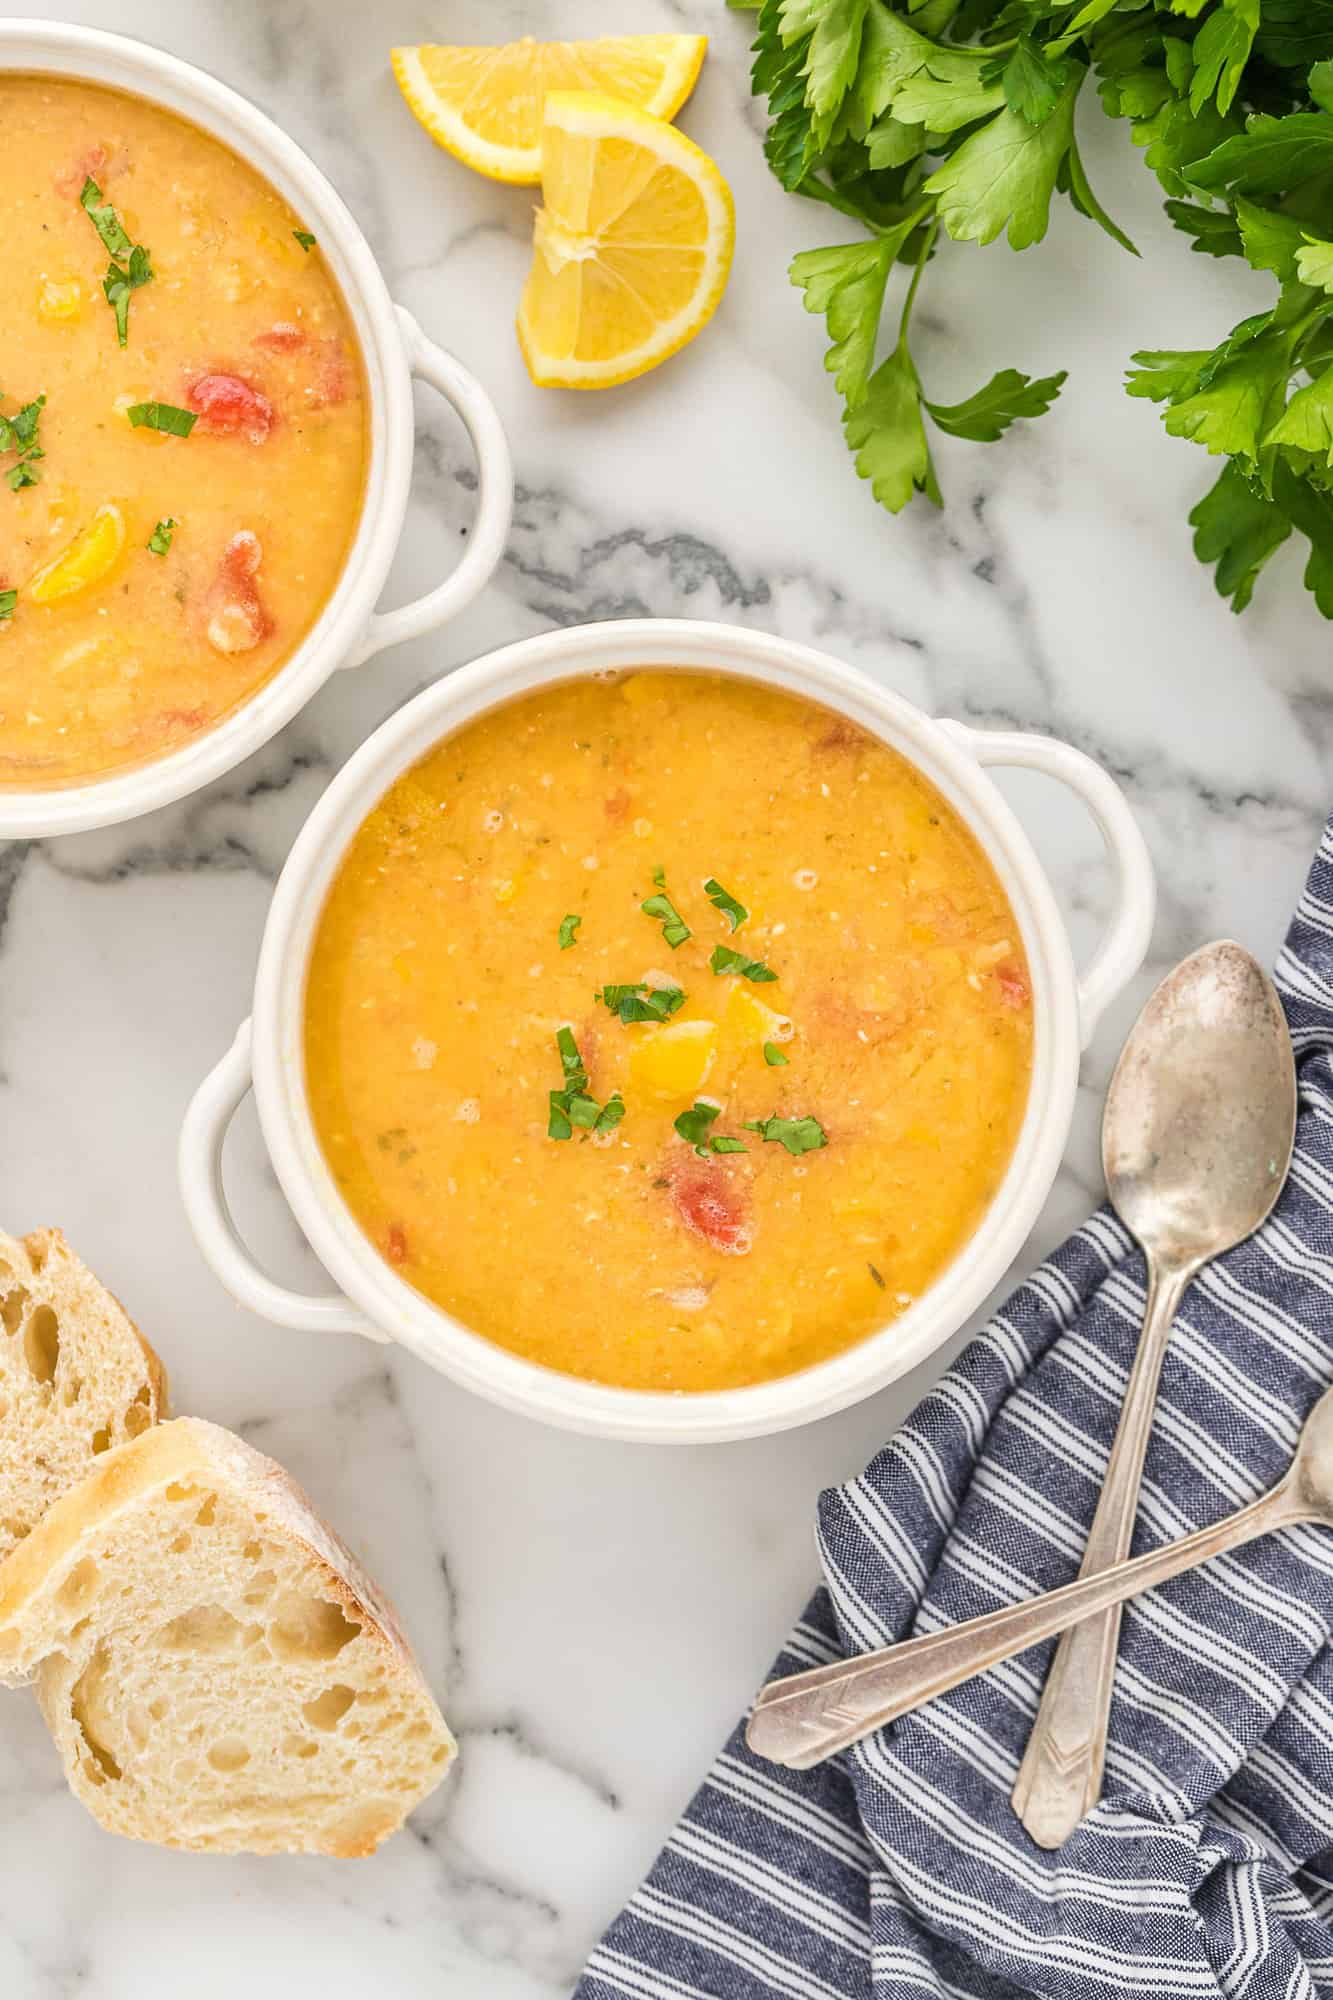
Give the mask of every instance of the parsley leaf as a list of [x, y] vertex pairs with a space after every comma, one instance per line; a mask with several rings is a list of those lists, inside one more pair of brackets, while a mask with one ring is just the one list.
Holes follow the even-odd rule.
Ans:
[[1193, 509], [1188, 519], [1195, 529], [1194, 548], [1199, 561], [1215, 566], [1215, 584], [1220, 595], [1230, 600], [1232, 611], [1242, 612], [1251, 600], [1255, 583], [1264, 565], [1291, 533], [1291, 523], [1278, 507], [1245, 474], [1236, 460], [1227, 463], [1212, 489]]
[[870, 377], [888, 278], [894, 262], [893, 246], [886, 238], [799, 253], [788, 268], [793, 283], [803, 290], [806, 311], [825, 315], [832, 343], [825, 356], [825, 368], [834, 375], [837, 390], [851, 406], [861, 400]]
[[306, 230], [298, 228], [293, 230], [292, 234], [298, 243], [307, 254], [316, 246], [317, 240], [314, 234]]
[[773, 1041], [765, 1041], [762, 1050], [765, 1062], [769, 1066], [787, 1066], [789, 1059]]
[[188, 439], [198, 419], [196, 413], [159, 401], [151, 401], [129, 406], [126, 413], [132, 428], [143, 428]]
[[1038, 125], [1053, 111], [1070, 74], [1070, 64], [1066, 59], [1048, 54], [1034, 41], [1030, 30], [1024, 29], [1007, 59], [991, 64], [1003, 88], [1004, 101], [1030, 124]]
[[576, 934], [583, 920], [581, 916], [576, 914], [567, 914], [561, 921], [558, 932], [558, 948], [563, 951], [572, 947], [576, 941]]
[[1041, 124], [1034, 126], [1007, 106], [965, 140], [924, 184], [924, 191], [938, 196], [938, 216], [953, 240], [990, 243], [1004, 230], [1011, 248], [1021, 250], [1040, 240], [1046, 232], [1050, 201], [1072, 138], [1074, 105], [1086, 71], [1077, 66]]
[[1333, 294], [1333, 243], [1313, 238], [1306, 238], [1294, 254], [1295, 271], [1300, 283]]
[[1333, 114], [1322, 112], [1294, 112], [1282, 117], [1261, 113], [1250, 120], [1244, 133], [1232, 136], [1190, 166], [1189, 178], [1194, 186], [1215, 193], [1278, 194], [1333, 168]]
[[146, 546], [149, 552], [159, 556], [164, 556], [169, 552], [172, 542], [174, 531], [178, 524], [173, 518], [169, 517], [158, 521]]
[[593, 996], [599, 1000], [626, 1025], [642, 1022], [661, 1022], [670, 1018], [684, 1003], [686, 995], [681, 988], [672, 986], [654, 986], [643, 983], [606, 985]]
[[737, 974], [754, 983], [776, 982], [778, 975], [765, 964], [723, 945], [719, 945], [714, 948], [709, 961], [712, 971], [718, 975]]
[[720, 1105], [697, 1100], [692, 1108], [679, 1114], [674, 1121], [674, 1128], [681, 1138], [691, 1145], [698, 1147], [705, 1141], [710, 1127], [720, 1114]]
[[716, 1154], [744, 1153], [749, 1150], [742, 1140], [726, 1135], [712, 1135], [709, 1129], [719, 1115], [720, 1106], [706, 1101], [696, 1101], [690, 1110], [681, 1113], [674, 1121], [675, 1131], [702, 1156], [711, 1151]]
[[693, 935], [665, 893], [657, 893], [643, 902], [640, 907], [643, 913], [661, 922], [664, 940], [674, 950]]
[[1231, 0], [1208, 15], [1193, 43], [1194, 68], [1189, 93], [1190, 110], [1197, 116], [1212, 98], [1221, 113], [1228, 111], [1235, 97], [1259, 24], [1259, 0]]
[[834, 119], [857, 74], [862, 33], [871, 0], [780, 0], [781, 37], [786, 44], [808, 36], [802, 68], [806, 79], [805, 99], [812, 116], [812, 130], [816, 143], [823, 146], [831, 135]]
[[16, 607], [18, 594], [15, 588], [0, 589], [0, 621], [6, 621], [12, 618]]
[[92, 222], [105, 248], [114, 259], [128, 256], [132, 249], [131, 241], [124, 230], [113, 206], [109, 203], [103, 203], [101, 190], [96, 181], [90, 176], [85, 179], [79, 197], [80, 203]]
[[938, 506], [943, 504], [924, 427], [919, 379], [907, 345], [902, 341], [871, 377], [862, 400], [844, 411], [844, 432], [859, 475], [869, 481], [876, 501], [897, 514], [920, 492]]
[[1014, 368], [1001, 370], [981, 389], [957, 405], [945, 406], [926, 401], [925, 406], [935, 423], [950, 435], [982, 442], [996, 441], [1015, 419], [1042, 416], [1055, 399], [1068, 376], [1065, 371], [1034, 381]]
[[765, 1142], [780, 1143], [790, 1154], [799, 1155], [826, 1147], [828, 1142], [826, 1133], [816, 1119], [808, 1115], [794, 1120], [775, 1116], [761, 1121], [747, 1121], [745, 1128], [759, 1133]]
[[46, 455], [39, 441], [39, 423], [47, 399], [43, 394], [20, 408], [13, 417], [0, 416], [0, 456], [12, 452], [17, 454], [16, 461], [5, 473], [6, 484], [15, 492], [39, 482], [40, 475], [35, 464]]
[[144, 246], [132, 244], [111, 204], [103, 202], [100, 188], [92, 177], [85, 179], [79, 199], [111, 258], [103, 285], [104, 294], [115, 315], [118, 343], [122, 348], [127, 345], [129, 304], [132, 293], [150, 281], [153, 275], [149, 254]]
[[576, 1128], [591, 1133], [611, 1131], [624, 1118], [625, 1108], [618, 1091], [601, 1107], [588, 1093], [589, 1080], [572, 1029], [564, 1025], [557, 1032], [556, 1041], [562, 1067], [563, 1089], [548, 1092], [548, 1138], [567, 1142]]
[[749, 911], [724, 888], [716, 878], [710, 877], [704, 883], [705, 892], [711, 902], [727, 916], [733, 933], [748, 919]]

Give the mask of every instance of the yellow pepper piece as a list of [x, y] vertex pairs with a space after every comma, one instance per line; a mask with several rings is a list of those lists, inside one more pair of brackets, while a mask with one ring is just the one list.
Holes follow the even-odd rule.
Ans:
[[741, 981], [735, 979], [731, 984], [723, 1025], [729, 1046], [738, 1053], [751, 1049], [760, 1049], [767, 1041], [782, 1045], [792, 1038], [792, 1024], [787, 1017], [759, 1000]]
[[37, 312], [42, 319], [50, 322], [71, 320], [79, 315], [82, 299], [81, 287], [76, 280], [60, 281], [46, 278], [39, 287], [37, 298]]
[[29, 601], [36, 604], [52, 604], [100, 582], [112, 568], [124, 548], [126, 536], [124, 520], [119, 508], [111, 503], [98, 508], [88, 523], [58, 555], [34, 574], [25, 593]]
[[632, 1029], [634, 1039], [629, 1062], [631, 1084], [635, 1089], [664, 1099], [691, 1098], [704, 1082], [713, 1064], [717, 1035], [716, 1024], [705, 1019]]

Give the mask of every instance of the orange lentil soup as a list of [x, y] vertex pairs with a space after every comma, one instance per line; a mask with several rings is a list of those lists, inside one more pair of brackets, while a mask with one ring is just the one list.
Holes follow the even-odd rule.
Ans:
[[32, 788], [82, 782], [168, 753], [236, 709], [276, 672], [313, 625], [335, 586], [358, 521], [367, 451], [366, 395], [350, 317], [313, 238], [270, 186], [232, 152], [185, 121], [143, 100], [77, 81], [0, 76], [0, 234], [6, 258], [0, 330], [0, 787]]
[[932, 786], [895, 751], [814, 703], [725, 676], [649, 671], [550, 687], [486, 715], [444, 741], [392, 787], [355, 836], [336, 876], [315, 937], [306, 998], [305, 1070], [316, 1129], [335, 1180], [362, 1229], [403, 1279], [501, 1346], [568, 1374], [644, 1390], [701, 1391], [752, 1383], [819, 1363], [895, 1318], [938, 1277], [977, 1226], [1006, 1171], [1028, 1097], [1033, 1032], [1028, 972], [1014, 915], [977, 841]]

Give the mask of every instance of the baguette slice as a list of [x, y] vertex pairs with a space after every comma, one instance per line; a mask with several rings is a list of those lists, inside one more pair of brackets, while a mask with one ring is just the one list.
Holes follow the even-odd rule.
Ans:
[[12, 1683], [36, 1675], [38, 1697], [75, 1793], [106, 1829], [194, 1852], [370, 1854], [442, 1777], [456, 1748], [388, 1605], [282, 1469], [226, 1431], [196, 1419], [162, 1424], [102, 1458], [0, 1567], [0, 1677]]
[[100, 1454], [146, 1431], [165, 1414], [167, 1387], [163, 1366], [118, 1303], [70, 1249], [60, 1231], [47, 1228], [17, 1240], [0, 1232], [0, 1559], [29, 1534], [50, 1506], [90, 1471]]

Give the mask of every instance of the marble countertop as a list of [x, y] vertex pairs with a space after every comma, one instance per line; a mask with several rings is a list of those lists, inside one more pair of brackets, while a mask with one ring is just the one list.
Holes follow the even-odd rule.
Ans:
[[[596, 399], [533, 390], [508, 328], [528, 254], [530, 196], [481, 181], [431, 147], [408, 116], [387, 68], [389, 43], [598, 32], [610, 24], [597, 0], [401, 0], [376, 8], [295, 0], [91, 0], [60, 12], [163, 43], [246, 92], [308, 148], [350, 202], [401, 299], [487, 382], [511, 431], [520, 485], [508, 558], [489, 592], [447, 632], [335, 680], [264, 753], [201, 796], [129, 827], [54, 843], [0, 846], [0, 1190], [6, 1229], [56, 1222], [137, 1315], [170, 1364], [177, 1405], [226, 1423], [288, 1463], [397, 1599], [463, 1746], [460, 1768], [403, 1835], [370, 1862], [216, 1860], [159, 1853], [104, 1836], [65, 1793], [52, 1747], [26, 1698], [7, 1697], [0, 1719], [0, 1988], [7, 2000], [232, 1998], [240, 1971], [250, 1991], [539, 2000], [566, 1993], [591, 1942], [637, 1880], [765, 1666], [813, 1580], [812, 1507], [819, 1486], [858, 1467], [928, 1385], [925, 1369], [845, 1416], [769, 1441], [681, 1450], [609, 1445], [550, 1432], [472, 1399], [403, 1354], [265, 1327], [230, 1302], [196, 1253], [176, 1195], [173, 1149], [185, 1101], [244, 1013], [271, 886], [298, 825], [338, 764], [387, 711], [459, 661], [550, 625], [632, 614], [720, 617], [818, 643], [939, 713], [1052, 730], [1096, 755], [1130, 791], [1161, 876], [1153, 961], [1104, 1026], [1090, 1058], [1065, 1169], [1023, 1261], [1028, 1264], [1096, 1200], [1099, 1099], [1120, 1037], [1155, 976], [1197, 942], [1227, 932], [1271, 958], [1329, 803], [1333, 724], [1330, 632], [1300, 590], [1296, 550], [1280, 552], [1245, 619], [1233, 618], [1190, 553], [1184, 515], [1209, 478], [1206, 462], [1118, 389], [1133, 348], [1208, 345], [1266, 293], [1246, 272], [1185, 254], [1129, 141], [1088, 108], [1086, 152], [1099, 191], [1144, 250], [1134, 270], [1061, 203], [1048, 242], [1028, 253], [952, 251], [931, 275], [919, 343], [947, 400], [1003, 364], [1072, 373], [1054, 412], [997, 446], [940, 450], [949, 510], [887, 519], [850, 472], [820, 338], [783, 276], [790, 253], [840, 234], [767, 177], [748, 91], [748, 19], [711, 0], [629, 0], [615, 26], [707, 29], [713, 49], [683, 124], [717, 157], [736, 191], [740, 246], [728, 296], [707, 336], [651, 379]], [[398, 597], [424, 587], [468, 516], [470, 464], [461, 435], [422, 399], [415, 496], [393, 586]], [[1095, 835], [1045, 780], [1005, 781], [1048, 861], [1082, 950], [1094, 937], [1108, 886]], [[277, 1273], [308, 1284], [317, 1276], [244, 1117], [227, 1160], [240, 1219]]]

